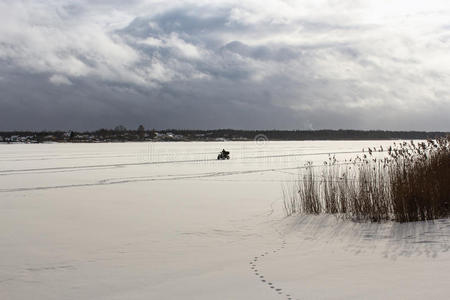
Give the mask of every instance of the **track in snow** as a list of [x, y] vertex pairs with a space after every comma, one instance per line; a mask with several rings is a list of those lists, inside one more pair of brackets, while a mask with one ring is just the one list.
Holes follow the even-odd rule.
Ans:
[[280, 237], [280, 243], [278, 247], [269, 250], [264, 252], [257, 256], [256, 256], [249, 262], [250, 270], [258, 279], [262, 283], [277, 294], [289, 300], [300, 300], [292, 295], [292, 294], [285, 291], [280, 287], [268, 278], [265, 274], [261, 269], [263, 262], [266, 257], [275, 255], [282, 251], [286, 247], [287, 243], [285, 238], [283, 234], [275, 228], [274, 229]]

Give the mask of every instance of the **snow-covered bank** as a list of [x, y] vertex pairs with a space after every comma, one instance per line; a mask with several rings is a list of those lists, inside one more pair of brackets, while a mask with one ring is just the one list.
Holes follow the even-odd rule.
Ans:
[[450, 264], [450, 220], [444, 219], [431, 222], [401, 223], [386, 222], [381, 224], [371, 223], [359, 223], [338, 219], [333, 216], [299, 216], [286, 219], [278, 225], [284, 234], [283, 238], [286, 242], [281, 252], [258, 257], [257, 270], [285, 294], [293, 295], [293, 299], [422, 299], [426, 298], [445, 299], [449, 296], [448, 275]]
[[[385, 145], [390, 142], [270, 142], [264, 145], [252, 143], [222, 143], [108, 144], [0, 145], [0, 299], [303, 299], [418, 299], [426, 296], [445, 297], [450, 292], [445, 279], [450, 267], [448, 244], [450, 226], [445, 219], [435, 223], [395, 224], [362, 224], [337, 220], [333, 217], [297, 217], [285, 218], [282, 209], [281, 189], [309, 159], [319, 163], [327, 159], [329, 153], [339, 152], [337, 158], [342, 160], [359, 152], [363, 147]], [[222, 147], [231, 151], [232, 160], [218, 162], [215, 158]]]

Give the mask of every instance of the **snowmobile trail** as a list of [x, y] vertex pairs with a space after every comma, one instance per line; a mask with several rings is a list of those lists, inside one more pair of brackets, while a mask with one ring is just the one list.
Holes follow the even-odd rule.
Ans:
[[[205, 163], [217, 161], [217, 160], [212, 158], [210, 159], [193, 159], [177, 160], [157, 161], [137, 162], [106, 164], [98, 164], [75, 166], [48, 167], [40, 168], [9, 169], [0, 170], [0, 176], [16, 175], [21, 174], [40, 172], [72, 171], [85, 171], [90, 169], [109, 168], [116, 168], [134, 166], [161, 165], [169, 164], [192, 163]], [[245, 156], [240, 158], [238, 157], [232, 159], [236, 161], [252, 159], [270, 159], [275, 158], [298, 157], [319, 156], [341, 154], [354, 154], [361, 153], [361, 151], [339, 151], [335, 152], [302, 153], [269, 155], [257, 156]]]
[[[38, 190], [44, 190], [59, 189], [83, 187], [101, 186], [123, 184], [142, 182], [162, 181], [179, 180], [191, 180], [204, 179], [237, 175], [255, 174], [260, 173], [275, 172], [291, 170], [298, 170], [306, 168], [305, 166], [299, 166], [295, 167], [285, 167], [277, 168], [259, 169], [239, 170], [235, 170], [219, 172], [194, 173], [190, 174], [168, 174], [148, 176], [118, 177], [98, 180], [94, 182], [90, 182], [77, 184], [67, 184], [48, 186], [21, 187], [0, 189], [0, 193], [11, 192], [18, 192]], [[62, 172], [60, 169], [54, 172]]]

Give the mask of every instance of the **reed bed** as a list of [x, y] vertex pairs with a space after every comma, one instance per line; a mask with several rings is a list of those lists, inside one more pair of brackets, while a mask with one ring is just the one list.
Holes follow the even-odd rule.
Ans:
[[[333, 214], [356, 220], [376, 221], [391, 220], [401, 222], [421, 221], [449, 217], [450, 210], [450, 136], [418, 143], [410, 142], [397, 143], [387, 149], [367, 149], [361, 157], [357, 157], [348, 165], [338, 163], [333, 156], [319, 168], [308, 163], [294, 185], [283, 189], [284, 206], [287, 216], [298, 213], [311, 214]], [[387, 152], [387, 156], [381, 159], [376, 157], [374, 151], [382, 151]]]

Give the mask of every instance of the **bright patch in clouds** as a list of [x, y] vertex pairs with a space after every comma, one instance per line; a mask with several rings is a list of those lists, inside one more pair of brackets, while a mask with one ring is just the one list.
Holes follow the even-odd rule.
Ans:
[[72, 84], [70, 80], [66, 77], [61, 75], [52, 75], [49, 79], [50, 82], [56, 85], [70, 85]]

